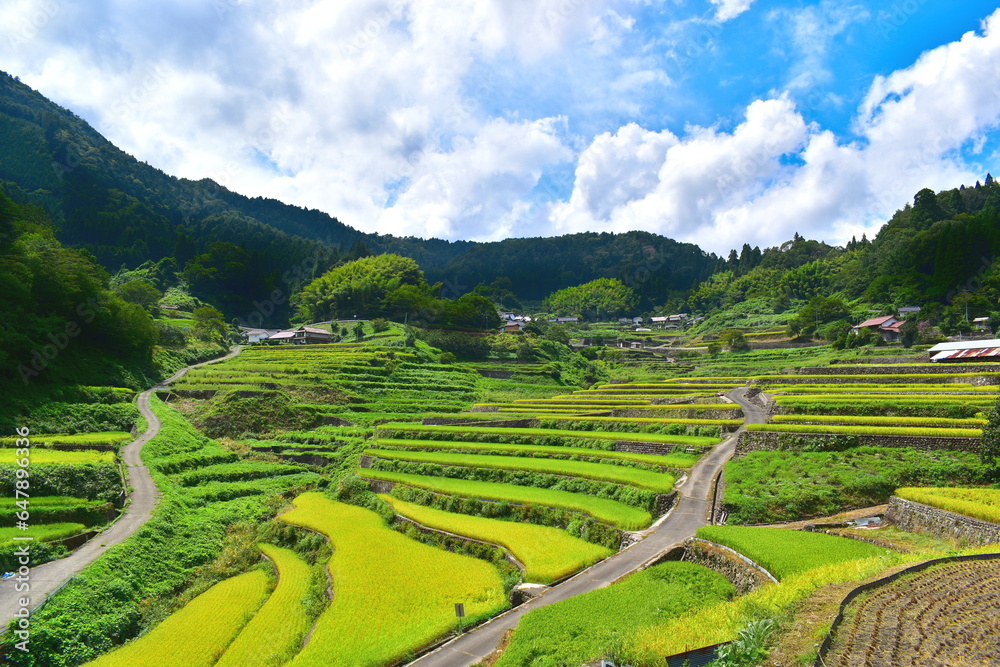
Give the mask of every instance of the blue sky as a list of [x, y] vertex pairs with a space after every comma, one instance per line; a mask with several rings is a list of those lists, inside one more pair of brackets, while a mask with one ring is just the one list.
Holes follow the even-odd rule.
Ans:
[[281, 3], [270, 0], [94, 0], [85, 4], [54, 0], [0, 0], [9, 30], [0, 40], [0, 67], [77, 113], [127, 152], [180, 177], [214, 179], [235, 190], [323, 210], [364, 231], [482, 240], [576, 232], [650, 230], [722, 253], [747, 242], [767, 248], [799, 234], [838, 243], [877, 228], [922, 187], [941, 189], [972, 183], [996, 167], [1000, 98], [1000, 15], [994, 2], [928, 0], [842, 1], [690, 0], [370, 0]]

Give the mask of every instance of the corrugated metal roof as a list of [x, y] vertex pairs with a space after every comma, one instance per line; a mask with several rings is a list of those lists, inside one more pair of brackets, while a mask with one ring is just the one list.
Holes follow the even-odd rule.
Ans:
[[995, 348], [1000, 347], [1000, 339], [990, 339], [988, 340], [966, 341], [949, 342], [937, 344], [928, 351], [932, 353], [955, 350], [971, 349]]
[[954, 360], [993, 357], [1000, 357], [1000, 347], [984, 348], [943, 351], [931, 357], [931, 361], [939, 361], [949, 359]]

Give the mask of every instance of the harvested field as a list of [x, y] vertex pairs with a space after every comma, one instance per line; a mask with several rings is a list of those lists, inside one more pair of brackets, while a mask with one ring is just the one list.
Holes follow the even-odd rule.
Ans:
[[847, 609], [844, 623], [838, 628], [831, 650], [824, 659], [826, 665], [832, 667], [923, 665], [938, 667], [953, 667], [1000, 664], [1000, 624], [997, 610], [1000, 606], [1000, 567], [997, 560], [946, 563], [900, 579], [855, 600]]

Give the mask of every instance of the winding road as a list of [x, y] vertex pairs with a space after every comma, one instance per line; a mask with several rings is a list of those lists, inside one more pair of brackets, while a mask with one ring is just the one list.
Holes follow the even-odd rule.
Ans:
[[159, 433], [162, 423], [149, 407], [149, 399], [154, 392], [166, 390], [166, 384], [179, 379], [190, 369], [223, 361], [238, 355], [244, 346], [236, 346], [227, 355], [183, 368], [165, 381], [139, 394], [136, 405], [147, 422], [146, 431], [122, 449], [121, 456], [127, 468], [128, 483], [132, 489], [126, 509], [116, 521], [67, 557], [31, 568], [29, 575], [29, 592], [15, 591], [16, 579], [10, 579], [0, 582], [0, 631], [6, 629], [9, 623], [24, 606], [20, 604], [20, 598], [29, 597], [28, 609], [35, 611], [68, 581], [112, 547], [132, 536], [151, 517], [161, 495], [140, 457], [141, 448]]
[[[701, 458], [680, 490], [682, 494], [674, 509], [640, 541], [525, 603], [456, 638], [409, 664], [410, 667], [467, 667], [479, 662], [495, 650], [506, 631], [514, 628], [526, 612], [607, 586], [656, 559], [694, 534], [698, 528], [708, 524], [711, 511], [712, 480], [732, 455], [740, 431], [737, 431]], [[762, 410], [744, 398], [749, 388], [741, 387], [726, 394], [744, 410], [744, 423], [764, 423], [766, 418]]]

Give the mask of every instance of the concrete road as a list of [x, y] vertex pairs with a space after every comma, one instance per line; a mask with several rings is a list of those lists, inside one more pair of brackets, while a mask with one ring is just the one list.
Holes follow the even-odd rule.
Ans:
[[[66, 582], [112, 547], [129, 538], [150, 518], [158, 502], [160, 494], [146, 467], [141, 462], [140, 453], [143, 445], [159, 433], [161, 423], [148, 405], [153, 392], [164, 389], [162, 384], [139, 394], [137, 401], [138, 408], [147, 422], [146, 431], [122, 449], [121, 455], [127, 469], [127, 477], [131, 490], [127, 509], [114, 523], [67, 557], [31, 568], [28, 578], [29, 591], [15, 591], [16, 578], [0, 582], [0, 629], [5, 629], [21, 608], [20, 599], [26, 596], [29, 600], [28, 609], [35, 611]], [[243, 349], [241, 345], [225, 356], [182, 369], [163, 384], [176, 380], [194, 367], [215, 363], [234, 357]]]
[[[414, 667], [467, 667], [480, 661], [494, 651], [505, 632], [515, 627], [525, 613], [608, 585], [643, 566], [693, 535], [698, 528], [709, 523], [711, 508], [712, 481], [715, 475], [733, 454], [738, 432], [722, 442], [701, 458], [680, 490], [683, 494], [672, 512], [641, 541], [554, 587], [532, 600], [451, 641], [432, 652], [410, 663]], [[765, 419], [761, 409], [745, 400], [746, 388], [741, 387], [726, 394], [743, 408], [746, 423], [762, 423]]]

